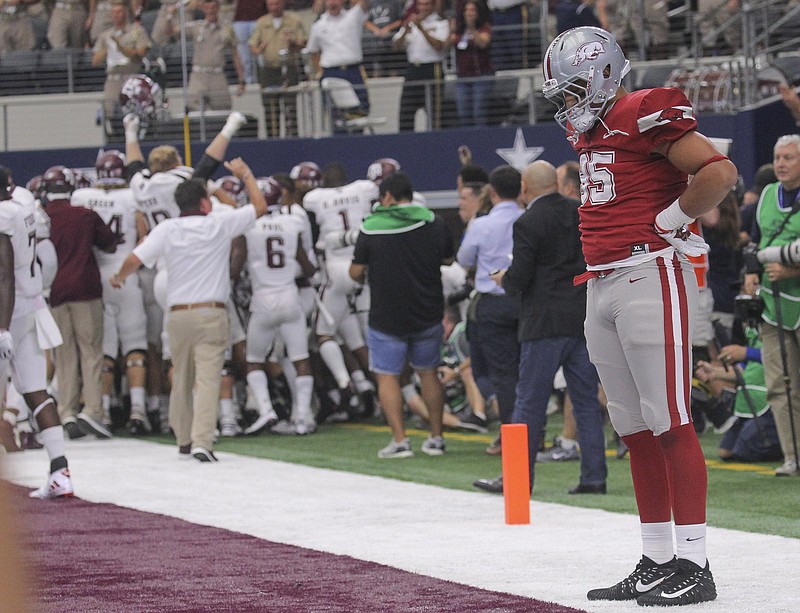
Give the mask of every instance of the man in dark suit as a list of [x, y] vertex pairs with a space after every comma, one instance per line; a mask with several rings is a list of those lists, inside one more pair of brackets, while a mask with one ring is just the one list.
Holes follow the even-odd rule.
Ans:
[[[517, 395], [511, 422], [528, 425], [529, 461], [532, 488], [536, 453], [546, 422], [546, 410], [555, 374], [559, 367], [563, 368], [578, 427], [578, 439], [581, 450], [581, 482], [569, 492], [605, 494], [607, 473], [603, 428], [603, 417], [597, 395], [599, 382], [596, 370], [589, 360], [583, 329], [586, 306], [586, 285], [573, 286], [573, 278], [585, 271], [578, 226], [578, 202], [558, 194], [556, 170], [549, 162], [535, 161], [522, 174], [522, 196], [529, 202], [526, 212], [513, 224], [513, 259], [510, 267], [491, 276], [510, 295], [521, 294], [521, 307], [518, 336], [521, 346]], [[476, 487], [489, 491], [502, 492], [502, 480], [495, 479], [475, 482]]]

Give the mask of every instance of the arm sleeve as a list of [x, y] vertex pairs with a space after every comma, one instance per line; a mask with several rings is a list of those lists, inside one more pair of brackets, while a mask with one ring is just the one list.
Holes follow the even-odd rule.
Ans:
[[136, 160], [131, 162], [126, 166], [125, 171], [125, 177], [126, 181], [130, 184], [136, 174], [141, 172], [147, 169], [146, 163], [140, 160]]
[[204, 153], [198, 164], [195, 167], [193, 177], [208, 180], [220, 166], [221, 162], [205, 153]]

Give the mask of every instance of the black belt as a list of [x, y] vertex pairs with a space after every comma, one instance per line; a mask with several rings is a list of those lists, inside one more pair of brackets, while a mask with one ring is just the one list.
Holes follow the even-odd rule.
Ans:
[[327, 69], [334, 70], [332, 69], [344, 70], [348, 70], [356, 68], [359, 68], [363, 65], [360, 63], [355, 63], [357, 64], [343, 65], [342, 65], [326, 67], [323, 69]]

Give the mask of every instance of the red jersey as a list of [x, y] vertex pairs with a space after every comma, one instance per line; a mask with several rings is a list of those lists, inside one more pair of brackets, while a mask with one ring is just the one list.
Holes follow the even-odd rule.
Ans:
[[599, 122], [590, 131], [570, 137], [574, 149], [579, 152], [581, 184], [580, 228], [585, 259], [590, 270], [637, 263], [650, 258], [649, 254], [668, 248], [668, 244], [655, 233], [653, 226], [656, 215], [681, 195], [687, 186], [687, 175], [654, 150], [665, 143], [673, 143], [698, 126], [690, 103], [680, 90], [672, 88], [657, 88], [632, 92], [619, 99], [607, 112], [603, 119], [605, 126]]

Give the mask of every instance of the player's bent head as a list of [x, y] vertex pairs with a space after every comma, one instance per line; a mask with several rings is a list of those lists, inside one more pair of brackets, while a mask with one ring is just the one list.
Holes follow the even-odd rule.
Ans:
[[148, 168], [154, 173], [167, 171], [182, 165], [182, 160], [180, 155], [175, 147], [168, 145], [163, 145], [155, 148], [151, 151], [148, 157]]
[[381, 203], [386, 193], [391, 194], [395, 201], [400, 202], [411, 202], [413, 199], [413, 186], [410, 177], [402, 171], [398, 171], [388, 176], [381, 181], [379, 188], [379, 196]]
[[509, 165], [504, 165], [496, 168], [490, 173], [489, 182], [491, 186], [500, 198], [508, 200], [516, 200], [520, 194], [521, 188], [521, 175], [518, 170]]
[[201, 203], [204, 199], [208, 199], [208, 195], [205, 181], [198, 179], [191, 179], [178, 185], [175, 191], [175, 199], [177, 204], [181, 211], [187, 213], [201, 211]]

